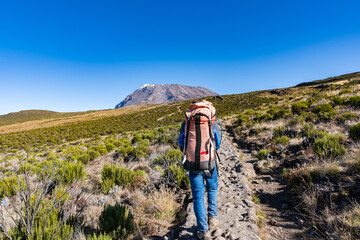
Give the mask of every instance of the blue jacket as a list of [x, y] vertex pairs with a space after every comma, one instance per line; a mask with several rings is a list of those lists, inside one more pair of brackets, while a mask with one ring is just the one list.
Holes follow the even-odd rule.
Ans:
[[[180, 130], [180, 134], [178, 139], [179, 147], [180, 145], [180, 150], [183, 151], [185, 143], [185, 121], [184, 121], [181, 126]], [[220, 147], [220, 143], [219, 128], [215, 121], [215, 123], [212, 126], [212, 128], [215, 140], [216, 147], [217, 151]]]

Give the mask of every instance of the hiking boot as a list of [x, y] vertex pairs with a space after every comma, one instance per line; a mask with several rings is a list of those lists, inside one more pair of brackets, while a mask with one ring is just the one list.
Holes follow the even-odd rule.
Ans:
[[209, 235], [209, 231], [205, 232], [197, 232], [197, 238], [200, 240], [209, 240], [210, 239]]
[[218, 226], [219, 224], [219, 220], [215, 217], [209, 217], [208, 224], [210, 229], [214, 229], [213, 228]]

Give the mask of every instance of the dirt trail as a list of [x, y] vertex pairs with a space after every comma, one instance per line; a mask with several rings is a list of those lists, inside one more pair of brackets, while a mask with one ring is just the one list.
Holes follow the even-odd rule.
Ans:
[[[254, 203], [252, 202], [251, 191], [248, 180], [246, 176], [255, 174], [253, 168], [247, 164], [239, 162], [239, 155], [232, 145], [227, 139], [223, 139], [223, 142], [219, 154], [221, 158], [220, 167], [218, 202], [218, 218], [221, 224], [215, 229], [210, 230], [213, 239], [219, 240], [223, 239], [256, 240], [260, 240], [261, 239], [258, 234], [260, 233], [257, 223], [256, 209]], [[187, 207], [187, 217], [184, 225], [181, 226], [179, 230], [179, 239], [196, 239], [196, 234], [197, 230], [196, 223], [196, 219], [193, 210], [193, 206], [192, 202]]]

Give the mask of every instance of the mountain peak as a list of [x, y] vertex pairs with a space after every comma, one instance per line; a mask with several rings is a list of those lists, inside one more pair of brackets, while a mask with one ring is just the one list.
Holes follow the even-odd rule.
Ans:
[[177, 84], [145, 84], [133, 92], [132, 94], [128, 95], [125, 99], [115, 106], [115, 109], [123, 107], [139, 105], [154, 104], [166, 103], [182, 101], [191, 99], [195, 99], [208, 96], [214, 96], [218, 94], [210, 90], [203, 87], [198, 87], [181, 85]]

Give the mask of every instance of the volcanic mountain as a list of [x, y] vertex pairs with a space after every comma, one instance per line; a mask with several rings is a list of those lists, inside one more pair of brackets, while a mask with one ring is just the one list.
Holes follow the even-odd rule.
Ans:
[[118, 108], [137, 105], [156, 104], [165, 103], [176, 102], [210, 96], [216, 96], [217, 94], [210, 90], [203, 87], [199, 87], [187, 86], [176, 84], [146, 84], [141, 87], [125, 98], [125, 99], [115, 106], [115, 109]]

